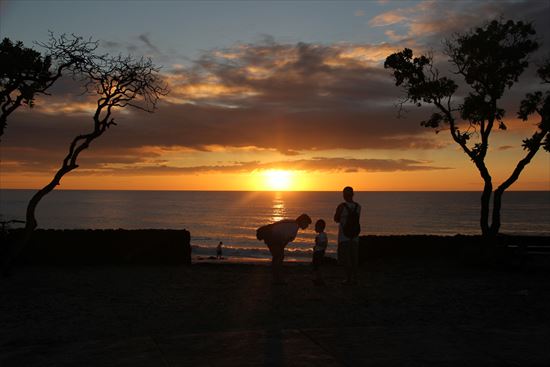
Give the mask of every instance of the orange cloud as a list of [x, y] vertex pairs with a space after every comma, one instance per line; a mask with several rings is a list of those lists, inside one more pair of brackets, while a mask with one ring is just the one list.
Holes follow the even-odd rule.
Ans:
[[398, 9], [396, 10], [387, 12], [376, 16], [369, 21], [369, 25], [373, 27], [377, 27], [390, 25], [403, 22], [408, 19], [407, 13], [411, 13], [413, 11], [409, 10]]
[[37, 103], [35, 107], [44, 113], [49, 114], [85, 114], [89, 115], [94, 113], [97, 107], [97, 102], [93, 101], [87, 102], [62, 101], [56, 102], [52, 102], [42, 100]]
[[[530, 2], [529, 8], [520, 2], [485, 1], [481, 2], [451, 2], [423, 1], [411, 6], [391, 10], [373, 17], [369, 22], [370, 27], [398, 27], [400, 28], [387, 30], [385, 33], [391, 41], [397, 41], [413, 38], [417, 39], [428, 36], [436, 35], [440, 37], [444, 35], [450, 35], [456, 31], [463, 31], [483, 23], [488, 19], [504, 16], [520, 19], [531, 20], [542, 17], [549, 9], [548, 3], [540, 2]], [[541, 19], [540, 26], [546, 22]]]

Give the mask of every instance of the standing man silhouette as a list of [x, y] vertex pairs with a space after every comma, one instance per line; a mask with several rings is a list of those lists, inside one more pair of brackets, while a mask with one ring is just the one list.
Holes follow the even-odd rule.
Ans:
[[359, 221], [361, 210], [361, 206], [357, 203], [353, 201], [354, 192], [352, 187], [348, 186], [343, 189], [343, 194], [344, 202], [340, 203], [336, 209], [334, 217], [334, 222], [339, 223], [338, 238], [338, 258], [345, 268], [346, 278], [343, 284], [357, 284], [358, 253], [360, 228]]

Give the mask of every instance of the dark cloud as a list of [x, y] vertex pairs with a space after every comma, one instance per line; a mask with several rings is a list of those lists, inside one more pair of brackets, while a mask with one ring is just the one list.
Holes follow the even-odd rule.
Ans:
[[280, 166], [287, 169], [314, 171], [342, 171], [346, 172], [351, 171], [384, 172], [407, 171], [414, 171], [435, 170], [450, 169], [450, 167], [433, 166], [431, 161], [422, 161], [407, 159], [371, 159], [339, 158], [313, 157], [315, 158], [309, 159], [277, 162], [261, 165], [260, 168], [276, 168]]
[[161, 53], [159, 50], [151, 41], [148, 34], [142, 34], [138, 36], [138, 39], [144, 43], [149, 49], [155, 53], [159, 54]]
[[[335, 149], [432, 149], [440, 147], [429, 131], [419, 126], [420, 116], [413, 110], [415, 118], [397, 119], [393, 107], [380, 107], [367, 110], [338, 108], [326, 111], [287, 111], [283, 109], [253, 108], [225, 108], [217, 106], [177, 105], [165, 104], [154, 114], [135, 112], [115, 115], [118, 125], [113, 127], [92, 144], [92, 148], [113, 146], [129, 149], [147, 146], [182, 147], [205, 150], [211, 145], [230, 147], [256, 147], [266, 149], [276, 149], [285, 154], [294, 155], [301, 151]], [[85, 114], [71, 115], [41, 114], [35, 111], [17, 115], [8, 128], [3, 144], [7, 147], [32, 147], [43, 150], [64, 151], [73, 137], [92, 129], [92, 118]]]
[[450, 169], [450, 167], [442, 167], [432, 166], [430, 162], [405, 159], [366, 159], [332, 158], [317, 157], [312, 159], [292, 160], [263, 163], [258, 161], [240, 162], [234, 162], [226, 164], [179, 167], [165, 164], [147, 165], [135, 165], [123, 167], [96, 169], [95, 172], [89, 171], [86, 173], [105, 174], [112, 173], [126, 175], [163, 175], [186, 174], [213, 173], [248, 173], [257, 170], [279, 169], [328, 172], [326, 171], [341, 172], [357, 172], [361, 171], [372, 172], [420, 171]]
[[[118, 124], [92, 145], [102, 147], [115, 146], [128, 149], [146, 146], [181, 147], [203, 150], [212, 145], [231, 147], [256, 147], [264, 149], [276, 149], [289, 156], [305, 151], [333, 149], [432, 149], [440, 147], [419, 123], [423, 116], [416, 110], [406, 119], [396, 119], [397, 111], [393, 103], [399, 99], [400, 91], [394, 86], [389, 74], [373, 61], [392, 49], [390, 45], [342, 44], [329, 46], [312, 44], [280, 44], [267, 37], [262, 42], [206, 52], [196, 62], [194, 67], [168, 76], [172, 92], [157, 112], [153, 114], [126, 111], [115, 115]], [[51, 99], [48, 104], [29, 113], [17, 114], [9, 131], [8, 146], [33, 147], [37, 149], [50, 150], [66, 146], [72, 137], [91, 128], [91, 116], [52, 110], [54, 104]]]
[[110, 41], [101, 41], [100, 44], [103, 47], [109, 49], [120, 49], [122, 46], [120, 42]]
[[[385, 56], [397, 48], [388, 44], [373, 45], [365, 44], [351, 44], [326, 45], [302, 43], [294, 44], [280, 44], [269, 38], [257, 44], [238, 45], [234, 47], [206, 52], [197, 60], [193, 68], [181, 70], [172, 82], [173, 97], [182, 99], [214, 104], [232, 103], [242, 107], [280, 107], [290, 110], [327, 110], [335, 107], [362, 108], [366, 105], [396, 97], [396, 92], [388, 73], [380, 67], [381, 55]], [[203, 88], [205, 95], [197, 98], [197, 88]], [[216, 93], [221, 88], [232, 93]], [[211, 88], [212, 94], [207, 93]]]
[[[103, 147], [98, 147], [92, 145], [92, 147], [82, 152], [78, 158], [79, 170], [86, 170], [84, 171], [107, 169], [113, 165], [156, 164], [164, 164], [169, 163], [165, 160], [160, 158], [161, 154], [152, 150]], [[68, 149], [68, 142], [65, 149], [51, 150], [46, 150], [34, 148], [2, 148], [2, 167], [4, 172], [21, 172], [48, 173], [53, 172], [59, 168]]]
[[153, 43], [149, 34], [144, 33], [139, 35], [132, 42], [124, 41], [126, 42], [121, 42], [110, 40], [101, 40], [100, 45], [110, 53], [118, 54], [125, 49], [128, 53], [133, 54], [137, 54], [150, 57], [155, 55], [155, 58], [163, 56], [163, 52]]

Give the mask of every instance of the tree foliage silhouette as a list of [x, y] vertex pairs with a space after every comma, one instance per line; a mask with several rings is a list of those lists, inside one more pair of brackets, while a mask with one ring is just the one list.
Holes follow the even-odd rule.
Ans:
[[22, 42], [13, 43], [10, 39], [4, 38], [0, 45], [0, 86], [0, 140], [4, 133], [7, 125], [8, 117], [23, 104], [32, 107], [37, 94], [47, 94], [48, 89], [68, 70], [78, 70], [80, 65], [88, 62], [98, 45], [90, 40], [85, 40], [81, 37], [62, 35], [56, 38], [51, 32], [48, 44], [38, 44], [46, 47], [50, 53], [45, 56], [33, 49], [25, 47]]
[[[445, 52], [456, 69], [455, 75], [461, 76], [470, 89], [461, 103], [457, 104], [454, 97], [459, 85], [453, 80], [440, 75], [431, 56], [422, 55], [418, 57], [413, 57], [413, 51], [407, 48], [386, 58], [384, 67], [393, 70], [396, 86], [400, 86], [406, 91], [406, 96], [401, 102], [401, 107], [409, 101], [419, 106], [426, 104], [434, 105], [437, 110], [429, 119], [421, 122], [422, 126], [433, 128], [438, 132], [445, 127], [449, 129], [451, 136], [473, 162], [482, 177], [484, 185], [481, 197], [480, 226], [483, 236], [493, 236], [499, 233], [501, 222], [500, 212], [503, 193], [517, 180], [525, 167], [535, 155], [541, 146], [550, 151], [549, 120], [550, 92], [539, 91], [527, 94], [520, 106], [518, 116], [526, 121], [531, 114], [538, 114], [540, 119], [536, 130], [531, 137], [523, 141], [523, 147], [526, 152], [525, 156], [518, 161], [510, 176], [493, 191], [492, 177], [485, 161], [488, 152], [490, 135], [497, 124], [499, 129], [506, 130], [505, 111], [499, 104], [506, 90], [512, 87], [519, 77], [528, 66], [528, 58], [531, 53], [538, 49], [539, 45], [535, 38], [535, 30], [530, 23], [494, 20], [486, 25], [464, 34], [458, 34], [453, 40], [447, 40]], [[544, 85], [549, 82], [550, 72], [550, 63], [548, 59], [537, 71]], [[489, 221], [491, 195], [493, 196], [492, 221]]]

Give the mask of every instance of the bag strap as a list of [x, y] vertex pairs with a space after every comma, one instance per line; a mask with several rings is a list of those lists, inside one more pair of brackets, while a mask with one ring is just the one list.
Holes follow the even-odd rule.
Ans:
[[355, 201], [354, 203], [353, 201], [354, 207], [353, 209], [349, 209], [351, 208], [346, 204], [344, 204], [347, 210], [351, 213], [352, 211], [357, 214], [357, 211], [358, 205]]

